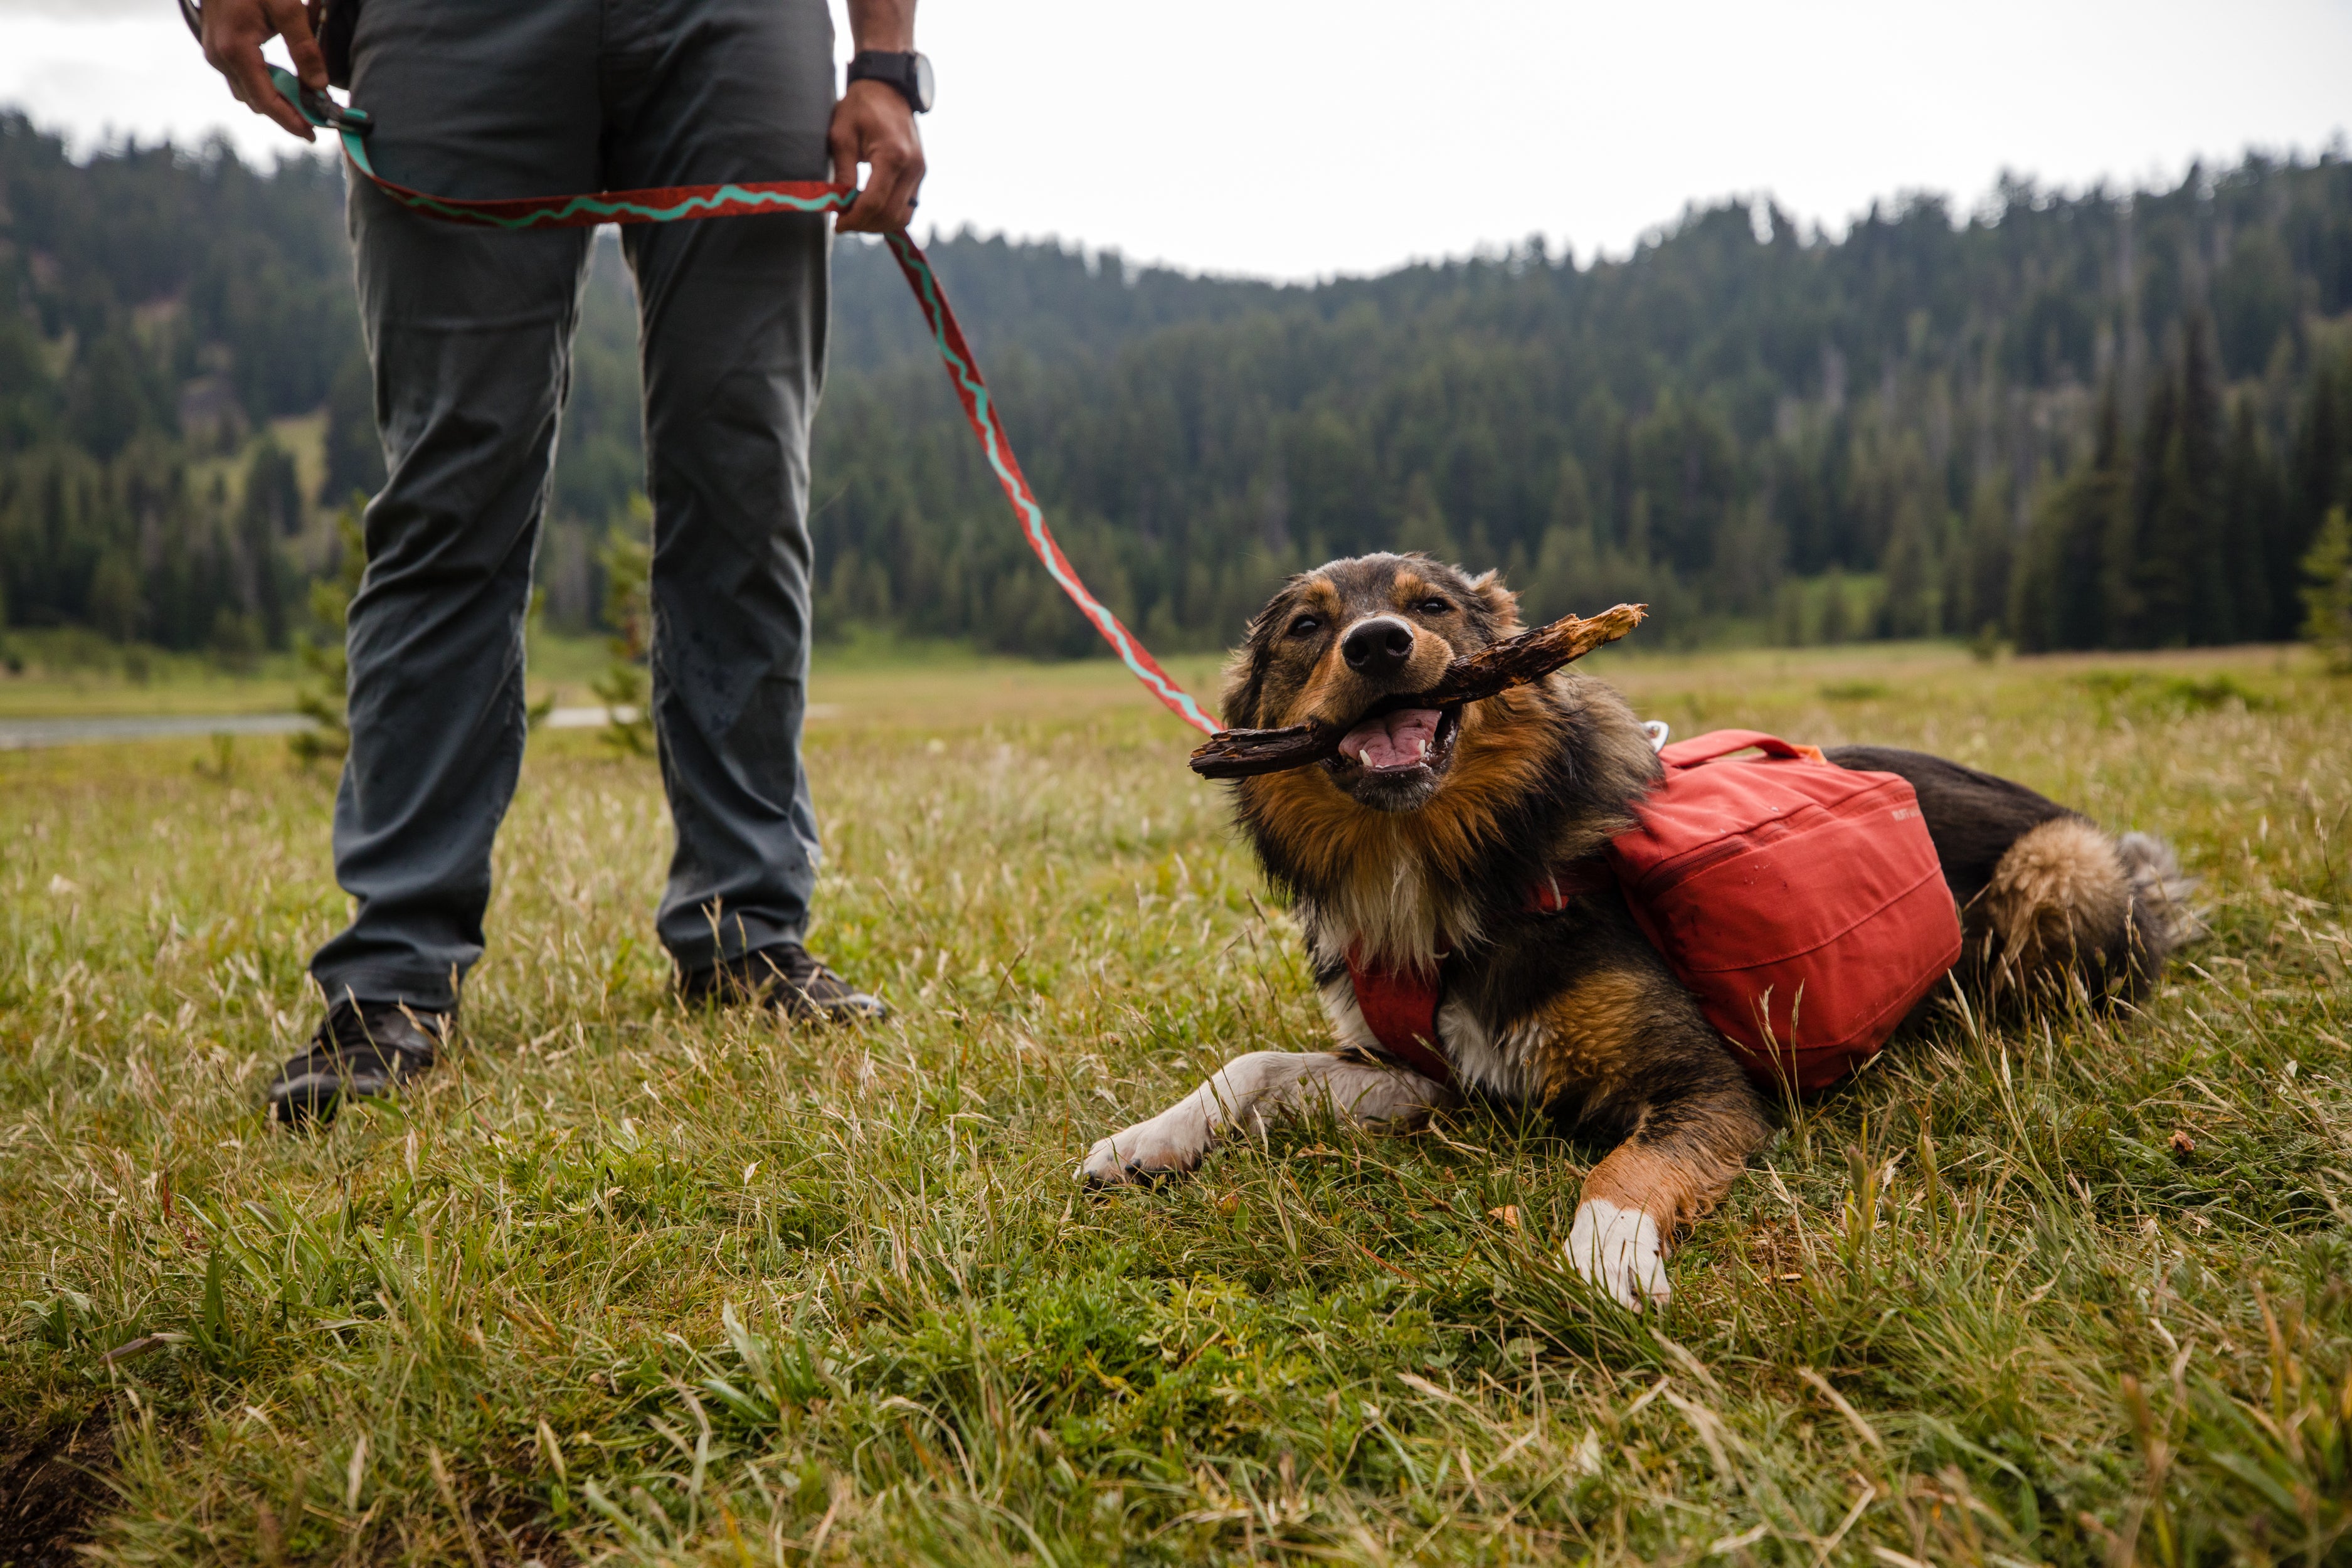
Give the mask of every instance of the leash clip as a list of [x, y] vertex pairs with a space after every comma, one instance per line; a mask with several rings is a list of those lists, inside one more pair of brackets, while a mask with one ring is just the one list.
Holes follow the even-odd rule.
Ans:
[[331, 95], [300, 83], [296, 81], [298, 105], [310, 120], [340, 133], [349, 133], [364, 139], [372, 133], [374, 124], [366, 111], [337, 103]]
[[280, 94], [294, 104], [312, 123], [338, 133], [365, 139], [373, 129], [372, 118], [362, 110], [340, 104], [328, 93], [313, 89], [287, 70], [273, 65], [268, 68], [273, 83]]

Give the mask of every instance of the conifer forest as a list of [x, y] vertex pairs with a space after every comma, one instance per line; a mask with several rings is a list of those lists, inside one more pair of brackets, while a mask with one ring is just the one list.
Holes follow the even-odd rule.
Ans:
[[[1300, 286], [1192, 276], [1062, 245], [953, 235], [931, 245], [1040, 499], [1076, 565], [1156, 647], [1225, 647], [1279, 576], [1342, 552], [1407, 547], [1505, 572], [1536, 615], [1646, 599], [1663, 640], [1791, 643], [1952, 636], [2039, 650], [2284, 640], [2304, 622], [2304, 564], [2331, 510], [2352, 502], [2352, 163], [2335, 152], [2193, 170], [2172, 188], [2053, 192], [2011, 178], [1968, 211], [1934, 194], [1892, 197], [1826, 237], [1759, 199], [1690, 206], [1625, 257], [1556, 256], [1536, 240], [1486, 255]], [[334, 509], [383, 479], [334, 164], [295, 156], [262, 172], [221, 149], [125, 146], [77, 162], [55, 136], [0, 117], [0, 628], [79, 626], [111, 641], [248, 657], [306, 632], [307, 580], [337, 571]], [[893, 265], [878, 247], [839, 244], [829, 381], [817, 427], [812, 503], [821, 629], [862, 628], [1048, 657], [1088, 653], [1093, 634], [1031, 562], [975, 449]], [[604, 601], [601, 560], [642, 483], [633, 298], [616, 245], [604, 241], [587, 295], [539, 569], [554, 624], [588, 630]]]

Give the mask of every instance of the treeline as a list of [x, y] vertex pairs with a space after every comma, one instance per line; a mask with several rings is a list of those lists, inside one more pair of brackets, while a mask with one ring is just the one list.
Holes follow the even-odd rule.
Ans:
[[[341, 216], [341, 175], [318, 160], [294, 159], [264, 175], [218, 150], [201, 156], [136, 146], [79, 164], [18, 117], [0, 116], [0, 626], [86, 626], [113, 639], [213, 650], [235, 663], [282, 644], [301, 617], [319, 496], [381, 482]], [[291, 425], [317, 448], [310, 482], [272, 426]]]
[[2266, 418], [2262, 384], [2226, 390], [2208, 320], [2200, 314], [2185, 321], [2167, 362], [2128, 424], [2114, 381], [2100, 394], [2087, 456], [2042, 496], [2029, 531], [2009, 561], [2002, 532], [1974, 542], [1988, 590], [2009, 581], [2006, 623], [2021, 646], [2033, 650], [2224, 643], [2293, 636], [2305, 621], [2308, 558], [2328, 512], [2352, 500], [2352, 360], [2339, 349], [2315, 356], [2287, 418]]
[[[304, 620], [302, 578], [332, 573], [341, 542], [326, 514], [383, 478], [343, 231], [341, 173], [327, 160], [293, 155], [263, 173], [217, 144], [198, 150], [131, 144], [76, 163], [60, 139], [0, 111], [0, 626], [84, 626], [112, 638], [216, 650], [232, 658], [282, 643]], [[1171, 322], [1233, 319], [1279, 292], [1268, 285], [1203, 279], [1060, 249], [978, 240], [950, 243], [961, 310], [976, 331], [1049, 363], [1088, 356]], [[603, 239], [585, 300], [541, 564], [551, 617], [581, 628], [596, 618], [604, 596], [598, 547], [643, 484], [634, 297], [614, 242]], [[839, 381], [929, 352], [919, 321], [888, 258], [878, 250], [848, 244], [836, 279], [831, 357]]]
[[[1409, 545], [1507, 570], [1541, 615], [1640, 597], [1659, 607], [1661, 635], [1809, 640], [1869, 636], [2005, 637], [2031, 649], [2292, 637], [2302, 619], [2297, 570], [2328, 507], [2352, 498], [2352, 166], [2336, 158], [2194, 174], [2173, 190], [2059, 195], [2013, 183], [1966, 223], [1932, 197], [1872, 212], [1835, 243], [1803, 234], [1770, 206], [1700, 209], [1624, 260], [1572, 268], [1532, 244], [1507, 255], [1277, 293], [1244, 318], [1169, 327], [1101, 354], [1044, 364], [979, 341], [1026, 468], [1076, 563], [1157, 644], [1226, 644], [1278, 574], [1345, 552]], [[828, 616], [934, 628], [1012, 648], [1080, 651], [1087, 635], [1024, 559], [933, 366], [911, 363], [837, 386], [821, 428], [819, 535]]]
[[[1765, 204], [1697, 207], [1625, 258], [1577, 266], [1532, 242], [1504, 254], [1304, 288], [1192, 277], [1062, 247], [957, 236], [931, 247], [1057, 533], [1099, 593], [1159, 646], [1221, 646], [1280, 575], [1340, 552], [1405, 545], [1507, 569], [1539, 614], [1640, 597], [1659, 607], [1662, 635], [1800, 641], [1878, 636], [2002, 637], [2032, 649], [2292, 637], [2302, 616], [2299, 567], [2328, 509], [2352, 496], [2352, 165], [2334, 155], [2196, 172], [2170, 190], [2055, 194], [2011, 181], [1966, 222], [1929, 196], [1875, 209], [1832, 242]], [[236, 657], [299, 628], [300, 579], [334, 565], [323, 510], [381, 481], [333, 167], [300, 157], [263, 174], [225, 153], [128, 148], [79, 163], [22, 120], [0, 116], [0, 614], [16, 625], [65, 625]], [[847, 240], [837, 250], [832, 376], [818, 424], [814, 499], [823, 627], [870, 625], [1031, 653], [1086, 653], [1091, 636], [1024, 552], [948, 391], [894, 267], [879, 248]], [[599, 548], [642, 482], [632, 296], [608, 240], [587, 296], [541, 567], [552, 620], [585, 627], [604, 599]]]

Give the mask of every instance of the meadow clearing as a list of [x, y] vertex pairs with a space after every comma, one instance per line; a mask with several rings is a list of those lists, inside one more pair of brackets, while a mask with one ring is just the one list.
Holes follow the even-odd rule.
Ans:
[[887, 1026], [843, 1033], [678, 1009], [648, 931], [668, 840], [655, 769], [575, 732], [538, 736], [499, 851], [489, 952], [470, 983], [458, 1049], [418, 1093], [292, 1137], [259, 1119], [262, 1083], [315, 1018], [302, 965], [341, 911], [325, 858], [331, 777], [296, 769], [279, 742], [178, 742], [0, 754], [0, 1563], [102, 1563], [1624, 1562], [1826, 1564], [2352, 1562], [2352, 687], [2294, 649], [1978, 662], [1947, 647], [1871, 647], [1698, 657], [1599, 656], [1592, 663], [1681, 735], [1735, 722], [1818, 742], [1869, 739], [1940, 751], [2179, 846], [2211, 925], [2141, 1018], [1986, 1031], [1958, 1012], [1810, 1105], [1674, 1258], [1671, 1308], [1641, 1320], [1591, 1301], [1557, 1261], [1581, 1173], [1598, 1155], [1537, 1118], [1475, 1106], [1405, 1140], [1308, 1125], [1219, 1152], [1195, 1180], [1092, 1197], [1071, 1176], [1092, 1139], [1165, 1103], [1238, 1049], [1316, 1047], [1322, 1034], [1296, 940], [1182, 758], [1192, 739], [1106, 663], [821, 673], [811, 748], [830, 853], [812, 945], [897, 1005]]

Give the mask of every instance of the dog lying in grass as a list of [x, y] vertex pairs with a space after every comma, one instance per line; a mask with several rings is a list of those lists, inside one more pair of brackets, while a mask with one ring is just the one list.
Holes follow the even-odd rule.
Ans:
[[[1223, 1134], [1323, 1107], [1368, 1126], [1408, 1130], [1456, 1101], [1455, 1088], [1385, 1055], [1358, 1004], [1349, 957], [1439, 968], [1438, 1047], [1456, 1085], [1550, 1110], [1584, 1135], [1615, 1142], [1587, 1178], [1566, 1246], [1570, 1264], [1627, 1308], [1669, 1297], [1664, 1256], [1675, 1236], [1714, 1205], [1770, 1135], [1766, 1099], [1630, 914], [1612, 883], [1531, 905], [1530, 891], [1549, 869], [1590, 857], [1635, 823], [1633, 806], [1661, 775], [1648, 733], [1611, 687], [1571, 668], [1496, 696], [1445, 708], [1392, 708], [1396, 697], [1432, 690], [1450, 664], [1520, 631], [1515, 598], [1492, 573], [1475, 579], [1424, 556], [1383, 554], [1338, 561], [1293, 580], [1257, 615], [1227, 672], [1223, 715], [1236, 730], [1324, 723], [1345, 731], [1336, 758], [1236, 781], [1236, 816], [1271, 879], [1292, 901], [1336, 1039], [1331, 1052], [1241, 1055], [1171, 1109], [1096, 1142], [1078, 1174], [1101, 1186], [1190, 1171]], [[2140, 997], [2191, 928], [2177, 860], [2166, 845], [2139, 833], [2116, 837], [2023, 786], [1916, 752], [1858, 745], [1827, 752], [1831, 763], [1903, 775], [1914, 787], [1962, 922], [1961, 984], [1996, 1007], [2022, 1008], [2080, 994], [2108, 1003]]]

